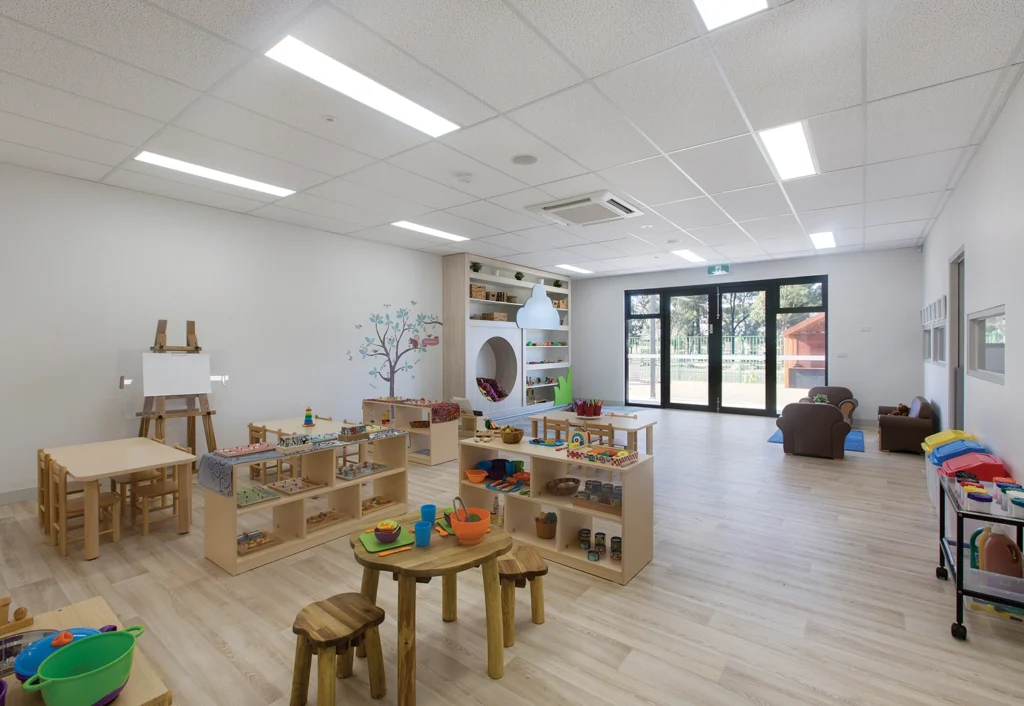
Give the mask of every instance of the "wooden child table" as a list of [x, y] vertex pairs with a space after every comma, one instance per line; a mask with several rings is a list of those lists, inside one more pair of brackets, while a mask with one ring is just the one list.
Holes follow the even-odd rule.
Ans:
[[646, 430], [646, 441], [645, 452], [649, 455], [653, 455], [654, 426], [657, 422], [637, 415], [637, 418], [605, 415], [590, 419], [578, 417], [575, 412], [565, 411], [556, 411], [533, 415], [528, 417], [531, 423], [531, 437], [539, 437], [539, 424], [545, 418], [554, 421], [569, 421], [570, 426], [582, 427], [586, 423], [605, 425], [611, 425], [615, 432], [625, 432], [627, 439], [626, 449], [633, 451], [638, 451], [638, 433]]
[[179, 512], [178, 516], [179, 534], [189, 533], [191, 514], [191, 463], [195, 460], [195, 456], [148, 438], [133, 437], [125, 439], [49, 449], [44, 449], [57, 464], [66, 468], [71, 477], [84, 484], [84, 504], [85, 558], [89, 560], [97, 558], [99, 554], [99, 486], [101, 481], [113, 477], [143, 471], [175, 467], [179, 483]]
[[[503, 677], [503, 635], [500, 588], [497, 558], [512, 549], [512, 539], [503, 529], [492, 524], [491, 530], [479, 544], [474, 546], [460, 546], [453, 534], [443, 539], [434, 531], [429, 547], [413, 549], [383, 557], [366, 551], [356, 532], [350, 539], [356, 561], [363, 566], [362, 593], [375, 604], [380, 572], [392, 573], [398, 577], [398, 706], [414, 706], [416, 702], [416, 585], [418, 580], [426, 580], [438, 576], [442, 576], [442, 615], [445, 622], [455, 621], [457, 614], [457, 573], [482, 566], [486, 618], [488, 675], [495, 679]], [[419, 511], [394, 518], [399, 523], [410, 528], [420, 519]]]
[[[144, 653], [147, 638], [143, 634], [135, 650], [130, 678], [124, 690], [115, 701], [118, 706], [170, 706], [172, 702], [172, 693], [160, 678]], [[77, 627], [87, 627], [98, 628], [111, 624], [122, 627], [112, 609], [102, 597], [95, 597], [57, 610], [35, 616], [35, 624], [28, 629], [51, 629], [58, 630]], [[12, 675], [5, 679], [8, 686], [6, 701], [7, 706], [42, 706], [44, 702], [40, 693], [23, 692], [19, 681]]]

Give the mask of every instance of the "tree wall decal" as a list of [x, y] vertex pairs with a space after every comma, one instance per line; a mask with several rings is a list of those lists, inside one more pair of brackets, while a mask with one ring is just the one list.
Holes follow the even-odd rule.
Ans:
[[[430, 348], [441, 344], [437, 328], [443, 325], [440, 319], [434, 314], [419, 313], [414, 316], [409, 308], [403, 307], [394, 312], [376, 313], [369, 316], [369, 321], [374, 327], [373, 335], [366, 335], [358, 348], [361, 360], [372, 359], [374, 366], [368, 373], [370, 377], [378, 377], [389, 385], [389, 395], [394, 396], [397, 373], [410, 373]], [[391, 304], [384, 304], [384, 309], [391, 309]], [[356, 329], [363, 329], [363, 324], [357, 324]], [[346, 353], [352, 359], [351, 350]]]

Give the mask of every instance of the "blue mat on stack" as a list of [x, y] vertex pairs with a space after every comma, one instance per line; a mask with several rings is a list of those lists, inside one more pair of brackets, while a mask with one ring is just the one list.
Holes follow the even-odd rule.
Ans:
[[[844, 447], [844, 451], [859, 452], [865, 452], [865, 444], [863, 432], [858, 430], [851, 430], [848, 434], [845, 440]], [[779, 444], [783, 443], [783, 435], [781, 429], [777, 429], [773, 435], [768, 440], [769, 443], [775, 443]]]

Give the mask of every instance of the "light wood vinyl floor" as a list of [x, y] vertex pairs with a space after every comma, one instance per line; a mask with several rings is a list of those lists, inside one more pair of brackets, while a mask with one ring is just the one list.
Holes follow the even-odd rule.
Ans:
[[[656, 414], [655, 560], [624, 588], [554, 564], [546, 581], [547, 624], [536, 626], [529, 621], [528, 591], [518, 590], [516, 646], [505, 651], [506, 677], [494, 682], [486, 676], [483, 599], [478, 571], [459, 576], [459, 622], [442, 623], [439, 581], [418, 587], [418, 693], [420, 705], [505, 704], [512, 706], [571, 704], [1019, 704], [1024, 696], [1024, 627], [968, 611], [968, 642], [953, 641], [948, 630], [954, 616], [952, 584], [936, 580], [937, 531], [924, 483], [922, 457], [877, 453], [874, 433], [866, 432], [867, 453], [850, 453], [843, 462], [784, 456], [781, 446], [765, 443], [775, 428], [773, 419], [675, 411]], [[335, 593], [359, 590], [361, 574], [345, 538], [233, 578], [203, 559], [203, 498], [197, 493], [194, 532], [180, 537], [167, 522], [148, 537], [125, 531], [119, 546], [103, 540], [99, 560], [83, 562], [80, 543], [64, 561], [44, 541], [31, 503], [0, 507], [0, 593], [38, 613], [96, 595], [105, 597], [125, 624], [142, 623], [149, 629], [140, 643], [173, 691], [175, 703], [188, 706], [287, 705], [293, 657], [292, 619], [303, 605]], [[382, 576], [379, 599], [389, 618], [381, 629], [389, 685], [385, 701], [369, 699], [365, 664], [358, 661], [354, 678], [338, 683], [338, 704], [396, 703], [396, 584]], [[433, 468], [411, 469], [410, 502], [448, 504], [455, 487], [455, 463]]]

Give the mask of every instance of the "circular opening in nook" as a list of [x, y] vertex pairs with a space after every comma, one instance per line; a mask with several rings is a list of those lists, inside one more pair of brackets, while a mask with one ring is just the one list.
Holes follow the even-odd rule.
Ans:
[[505, 399], [516, 385], [518, 370], [518, 363], [515, 351], [512, 346], [506, 339], [499, 337], [492, 337], [485, 342], [478, 353], [476, 363], [476, 378], [479, 392], [484, 397], [493, 402], [499, 402]]

